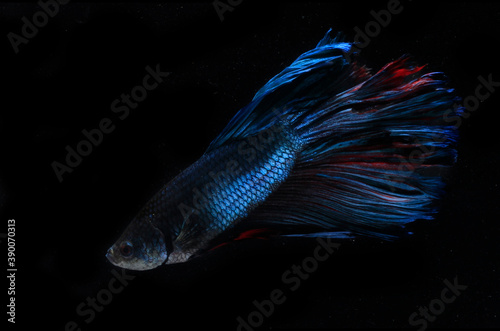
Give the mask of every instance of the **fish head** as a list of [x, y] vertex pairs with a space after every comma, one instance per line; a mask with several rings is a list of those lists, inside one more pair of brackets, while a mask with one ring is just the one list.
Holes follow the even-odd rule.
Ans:
[[164, 235], [152, 222], [147, 219], [134, 219], [126, 229], [119, 239], [108, 249], [106, 257], [113, 265], [127, 269], [134, 270], [148, 270], [158, 267], [166, 261], [168, 257]]

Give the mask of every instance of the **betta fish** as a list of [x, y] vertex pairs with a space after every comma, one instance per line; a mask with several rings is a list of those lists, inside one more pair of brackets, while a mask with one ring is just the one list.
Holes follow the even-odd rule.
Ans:
[[238, 112], [198, 160], [165, 185], [138, 213], [106, 255], [112, 264], [126, 269], [147, 270], [166, 264], [181, 263], [220, 246], [220, 238], [230, 241], [243, 238], [278, 236], [340, 238], [373, 237], [385, 240], [393, 240], [408, 234], [407, 225], [417, 220], [432, 219], [436, 211], [436, 203], [444, 190], [443, 171], [453, 165], [456, 159], [457, 128], [453, 124], [463, 112], [453, 89], [447, 87], [447, 78], [440, 72], [424, 72], [424, 66], [415, 66], [406, 55], [386, 65], [375, 73], [349, 58], [356, 46], [328, 32], [315, 48], [303, 54], [259, 90], [249, 104]]

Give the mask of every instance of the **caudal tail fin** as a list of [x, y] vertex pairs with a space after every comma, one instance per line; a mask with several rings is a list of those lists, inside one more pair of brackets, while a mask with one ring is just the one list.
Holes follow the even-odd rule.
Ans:
[[[287, 225], [297, 229], [307, 225], [317, 230], [305, 235], [338, 234], [345, 237], [347, 232], [391, 239], [408, 223], [420, 219], [431, 219], [436, 210], [433, 203], [443, 192], [442, 172], [455, 162], [457, 134], [455, 124], [462, 110], [452, 89], [446, 87], [446, 79], [442, 73], [423, 73], [423, 67], [412, 65], [406, 56], [388, 64], [372, 76], [367, 69], [354, 63], [349, 63], [344, 56], [353, 45], [329, 37], [329, 32], [316, 48], [304, 54], [269, 82], [258, 92], [249, 108], [242, 110], [233, 121], [245, 124], [229, 126], [228, 131], [218, 139], [229, 137], [236, 130], [250, 134], [280, 122], [290, 126], [305, 145], [287, 181], [250, 215], [252, 219], [269, 223]], [[279, 109], [280, 114], [277, 118], [272, 110]]]

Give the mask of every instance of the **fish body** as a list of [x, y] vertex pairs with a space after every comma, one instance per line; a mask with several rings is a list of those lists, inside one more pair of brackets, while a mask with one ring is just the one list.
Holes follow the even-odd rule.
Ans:
[[168, 241], [172, 243], [168, 263], [184, 262], [193, 254], [202, 248], [212, 239], [232, 225], [247, 217], [249, 213], [265, 200], [287, 177], [292, 168], [300, 148], [298, 140], [277, 128], [268, 131], [266, 141], [255, 148], [246, 142], [252, 138], [259, 139], [258, 135], [242, 141], [235, 141], [207, 153], [176, 177], [154, 196], [141, 213], [139, 218], [146, 218], [165, 234], [168, 234]]
[[[115, 265], [129, 269], [144, 270], [167, 264], [184, 262], [194, 255], [209, 248], [215, 238], [240, 224], [246, 224], [248, 229], [260, 227], [273, 227], [284, 236], [323, 236], [346, 237], [362, 235], [392, 240], [406, 224], [418, 219], [430, 219], [435, 211], [431, 202], [440, 196], [442, 189], [441, 171], [453, 164], [455, 157], [456, 129], [449, 123], [461, 113], [461, 107], [452, 107], [456, 101], [453, 90], [447, 88], [439, 73], [421, 74], [422, 67], [410, 66], [406, 57], [389, 64], [372, 76], [366, 68], [346, 60], [344, 55], [350, 51], [352, 45], [330, 37], [330, 30], [316, 48], [300, 56], [295, 62], [269, 81], [246, 107], [240, 110], [223, 131], [210, 145], [201, 158], [165, 185], [143, 208], [108, 252], [107, 257]], [[413, 151], [421, 151], [416, 162]]]

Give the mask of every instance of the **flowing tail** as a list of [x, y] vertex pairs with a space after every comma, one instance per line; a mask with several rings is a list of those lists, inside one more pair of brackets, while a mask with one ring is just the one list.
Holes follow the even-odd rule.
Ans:
[[274, 125], [287, 125], [303, 143], [303, 147], [292, 171], [286, 181], [260, 206], [250, 214], [248, 222], [281, 226], [300, 236], [321, 236], [340, 237], [364, 235], [391, 240], [404, 232], [405, 224], [421, 219], [431, 219], [436, 210], [434, 202], [442, 193], [444, 184], [442, 178], [443, 171], [453, 164], [456, 158], [455, 146], [458, 134], [454, 124], [462, 111], [453, 90], [446, 87], [446, 80], [443, 74], [434, 72], [423, 74], [423, 67], [413, 66], [407, 56], [388, 64], [373, 75], [365, 67], [347, 61], [345, 55], [350, 52], [352, 44], [340, 41], [340, 37], [330, 38], [330, 30], [314, 49], [301, 55], [297, 60], [268, 82], [256, 95], [252, 102], [239, 112], [209, 148], [213, 148], [238, 137], [251, 136]]

